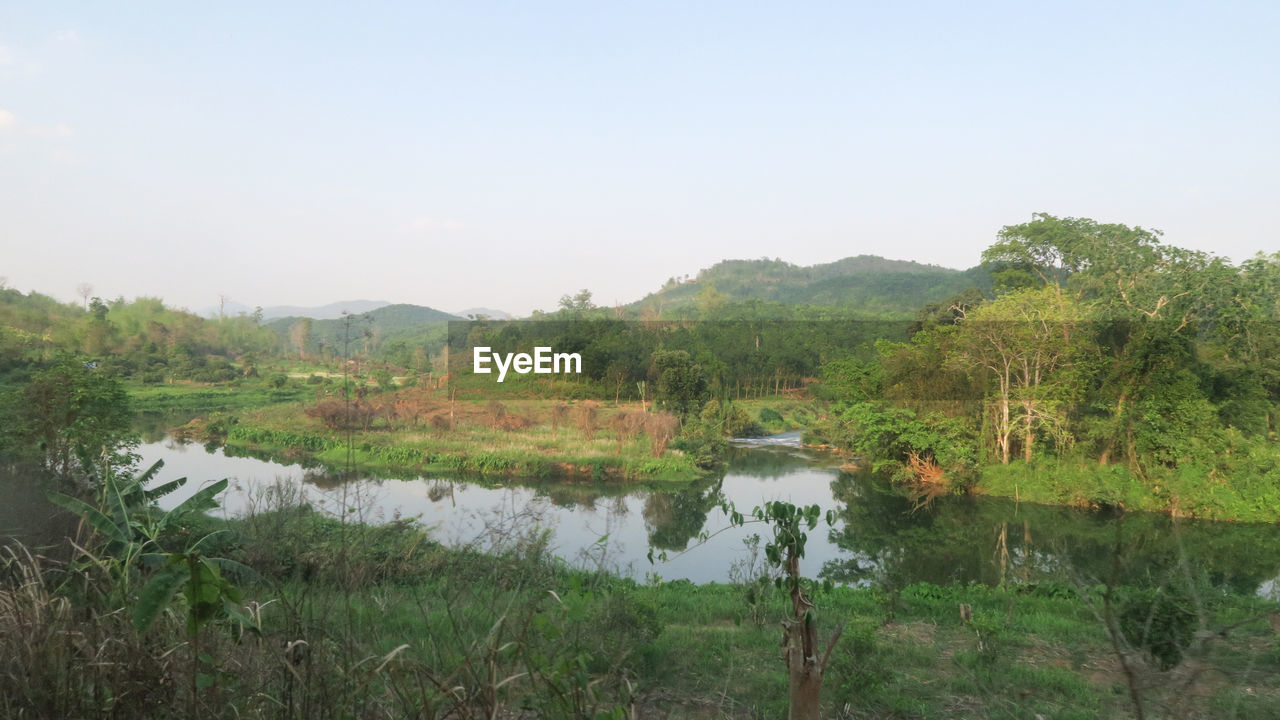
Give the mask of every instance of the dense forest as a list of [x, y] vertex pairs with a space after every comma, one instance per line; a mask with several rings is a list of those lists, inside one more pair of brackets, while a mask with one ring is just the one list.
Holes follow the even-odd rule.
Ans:
[[1280, 388], [1280, 325], [1280, 255], [1260, 255], [1236, 265], [1209, 254], [1162, 244], [1157, 231], [1040, 214], [1030, 223], [1006, 227], [983, 256], [996, 288], [991, 297], [968, 292], [923, 310], [907, 342], [880, 342], [874, 360], [828, 364], [824, 375], [844, 401], [814, 433], [907, 478], [946, 480], [961, 486], [1041, 501], [1152, 508], [1208, 516], [1273, 520], [1280, 505], [1280, 456], [1274, 444]]
[[984, 291], [991, 289], [991, 278], [982, 266], [963, 271], [905, 261], [890, 260], [876, 256], [860, 255], [830, 263], [807, 266], [799, 266], [777, 259], [727, 260], [704, 270], [694, 279], [670, 278], [660, 290], [628, 307], [640, 311], [668, 310], [723, 301], [732, 303], [755, 300], [793, 305], [812, 305], [846, 309], [861, 317], [900, 318], [923, 303], [939, 301], [974, 286]]

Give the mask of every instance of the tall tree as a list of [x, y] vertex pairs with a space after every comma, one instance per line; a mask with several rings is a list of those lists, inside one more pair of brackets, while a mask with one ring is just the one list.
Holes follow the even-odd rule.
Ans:
[[85, 309], [87, 312], [89, 305], [89, 299], [92, 295], [94, 289], [92, 285], [86, 282], [78, 283], [76, 290], [78, 295], [82, 297]]
[[1141, 420], [1135, 412], [1136, 393], [1158, 392], [1148, 385], [1153, 378], [1176, 376], [1167, 372], [1155, 373], [1174, 357], [1185, 365], [1194, 362], [1193, 337], [1201, 320], [1211, 315], [1215, 289], [1231, 285], [1229, 268], [1223, 260], [1204, 253], [1160, 244], [1161, 232], [1117, 224], [1102, 224], [1087, 218], [1060, 218], [1038, 213], [1030, 223], [1003, 227], [997, 242], [983, 253], [983, 258], [1010, 287], [1021, 277], [1025, 285], [1048, 287], [1060, 295], [1073, 298], [1095, 323], [1092, 332], [1105, 362], [1093, 389], [1093, 405], [1105, 409], [1088, 432], [1097, 446], [1099, 463], [1110, 463], [1116, 446], [1123, 445], [1129, 462], [1136, 465], [1135, 424]]
[[94, 461], [105, 460], [115, 465], [131, 463], [129, 452], [134, 443], [130, 428], [133, 418], [129, 408], [128, 397], [121, 383], [97, 368], [95, 363], [73, 355], [64, 355], [52, 366], [35, 374], [23, 390], [16, 441], [20, 449], [37, 454], [48, 469], [59, 475], [70, 475], [78, 469], [77, 449], [84, 449]]
[[1077, 373], [1065, 372], [1074, 367], [1090, 340], [1073, 330], [1080, 319], [1080, 311], [1075, 302], [1059, 294], [1055, 286], [1040, 289], [1020, 290], [966, 313], [959, 324], [958, 343], [952, 357], [955, 364], [979, 369], [993, 384], [992, 433], [1003, 463], [1009, 463], [1015, 433], [1021, 435], [1024, 460], [1032, 461], [1038, 429], [1060, 431], [1065, 424], [1065, 416], [1080, 388]]
[[310, 340], [312, 325], [311, 318], [300, 318], [290, 327], [289, 336], [291, 341], [298, 351], [300, 358], [305, 359], [307, 346]]

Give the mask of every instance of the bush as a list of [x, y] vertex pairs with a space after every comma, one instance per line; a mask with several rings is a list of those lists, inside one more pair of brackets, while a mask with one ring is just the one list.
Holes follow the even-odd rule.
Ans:
[[220, 412], [216, 412], [211, 415], [205, 425], [205, 430], [208, 436], [215, 436], [226, 437], [232, 428], [238, 424], [238, 419], [235, 415], [230, 415]]
[[320, 419], [326, 428], [333, 430], [340, 429], [359, 429], [368, 430], [377, 411], [372, 405], [358, 401], [350, 403], [331, 398], [321, 401], [311, 408], [307, 408], [304, 412], [308, 416]]
[[653, 457], [660, 457], [665, 450], [668, 444], [675, 435], [679, 427], [679, 419], [670, 413], [652, 413], [646, 418], [645, 429], [650, 441], [650, 452]]
[[886, 686], [892, 678], [892, 671], [886, 664], [884, 654], [877, 640], [875, 624], [863, 621], [846, 625], [831, 666], [827, 673], [834, 681], [832, 692], [836, 704], [856, 706], [864, 704]]
[[1193, 637], [1198, 617], [1190, 600], [1184, 592], [1172, 585], [1151, 589], [1121, 588], [1119, 594], [1120, 629], [1130, 643], [1145, 650], [1162, 670], [1170, 670], [1181, 662], [1183, 652], [1189, 645]]
[[700, 422], [688, 422], [679, 438], [675, 441], [674, 446], [691, 457], [696, 466], [703, 469], [714, 467], [720, 463], [723, 455], [727, 449], [728, 444], [723, 435], [717, 427]]
[[750, 417], [748, 413], [739, 406], [731, 405], [724, 414], [723, 423], [725, 434], [731, 437], [756, 437], [764, 434], [763, 428]]
[[575, 415], [575, 421], [579, 430], [587, 441], [594, 440], [596, 432], [599, 427], [599, 404], [592, 401], [587, 401], [577, 407]]
[[[298, 580], [329, 585], [354, 587], [375, 583], [414, 584], [430, 577], [438, 560], [433, 552], [437, 545], [413, 521], [397, 520], [381, 525], [350, 524], [345, 529], [345, 551], [343, 524], [340, 520], [315, 511], [303, 502], [301, 493], [295, 486], [281, 485], [269, 489], [260, 506], [234, 525], [243, 561], [263, 576], [283, 581]], [[338, 557], [346, 557], [346, 562], [334, 562]]]
[[619, 410], [609, 417], [609, 425], [620, 445], [634, 440], [644, 428], [647, 418], [646, 412], [634, 411]]

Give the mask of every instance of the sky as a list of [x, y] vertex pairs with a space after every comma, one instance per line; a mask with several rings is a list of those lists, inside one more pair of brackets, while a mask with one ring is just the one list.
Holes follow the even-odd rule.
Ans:
[[535, 3], [13, 2], [0, 4], [0, 274], [10, 286], [73, 301], [82, 282], [104, 298], [150, 296], [193, 309], [217, 306], [220, 294], [245, 305], [313, 305], [358, 298], [414, 303], [452, 311], [481, 305], [517, 314], [554, 309], [560, 296], [587, 287], [602, 306], [635, 301], [664, 282], [730, 258], [777, 257], [803, 266], [865, 253], [961, 268], [973, 266], [1003, 226], [1026, 222], [1036, 211], [1160, 229], [1167, 243], [1241, 259], [1280, 248], [1280, 3], [958, 3], [556, 2]]

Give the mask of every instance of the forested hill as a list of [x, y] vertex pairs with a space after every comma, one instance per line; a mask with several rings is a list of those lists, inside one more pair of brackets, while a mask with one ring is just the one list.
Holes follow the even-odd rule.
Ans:
[[729, 302], [759, 300], [782, 303], [846, 307], [863, 313], [881, 315], [909, 315], [926, 303], [941, 301], [971, 287], [990, 291], [991, 277], [985, 269], [978, 267], [963, 271], [908, 261], [892, 260], [870, 255], [862, 255], [824, 264], [801, 266], [779, 260], [726, 260], [700, 272], [695, 280], [670, 279], [662, 289], [633, 304], [636, 309], [655, 306], [667, 309], [713, 300]]
[[320, 349], [326, 348], [340, 353], [348, 342], [351, 348], [386, 349], [390, 345], [398, 345], [410, 350], [416, 346], [426, 346], [428, 353], [438, 351], [446, 335], [445, 325], [450, 321], [467, 319], [429, 307], [407, 304], [394, 304], [378, 308], [366, 313], [350, 315], [349, 327], [346, 318], [319, 320], [295, 317], [278, 318], [264, 325], [296, 344], [297, 338], [306, 338], [305, 344]]
[[[429, 307], [410, 304], [392, 304], [383, 306], [362, 314], [350, 313], [357, 323], [352, 327], [359, 327], [361, 332], [365, 329], [375, 330], [385, 334], [426, 325], [467, 319]], [[312, 332], [318, 335], [323, 334], [328, 335], [332, 329], [342, 330], [345, 321], [341, 318], [333, 319], [311, 319]], [[280, 332], [285, 332], [290, 327], [303, 318], [296, 316], [288, 316], [270, 320], [264, 325]]]
[[315, 319], [339, 319], [344, 312], [355, 313], [369, 312], [392, 305], [386, 301], [358, 300], [333, 302], [322, 306], [312, 307], [291, 306], [287, 305], [267, 307], [263, 309], [263, 317], [268, 320], [290, 317], [309, 317]]

